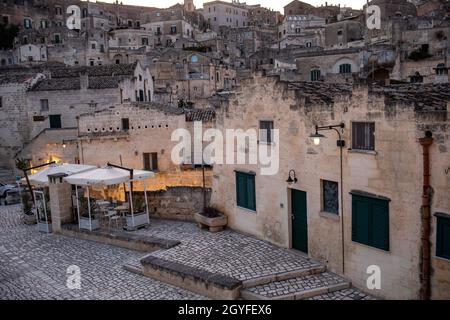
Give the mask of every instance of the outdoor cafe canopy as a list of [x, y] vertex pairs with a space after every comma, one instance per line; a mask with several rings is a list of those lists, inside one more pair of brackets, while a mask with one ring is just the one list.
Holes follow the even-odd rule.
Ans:
[[[32, 175], [28, 176], [28, 178], [31, 184], [39, 186], [48, 186], [48, 176], [50, 175], [62, 173], [66, 174], [70, 176], [71, 175], [91, 170], [97, 167], [91, 165], [71, 164], [65, 163], [63, 164], [51, 164], [47, 167], [43, 169]], [[22, 180], [26, 180], [23, 177]]]
[[[98, 168], [91, 170], [72, 175], [64, 178], [64, 180], [70, 184], [74, 185], [87, 186], [105, 186], [119, 184], [131, 181], [130, 180], [130, 171], [114, 167], [107, 166], [103, 168]], [[145, 180], [145, 179], [154, 177], [154, 173], [150, 171], [147, 171], [135, 169], [133, 171], [133, 177], [132, 181]]]
[[[91, 211], [89, 191], [89, 186], [104, 186], [115, 185], [128, 182], [143, 180], [154, 177], [154, 173], [150, 171], [146, 171], [137, 169], [132, 169], [133, 175], [131, 178], [131, 171], [113, 166], [108, 166], [102, 168], [98, 168], [72, 175], [64, 178], [64, 180], [70, 184], [78, 186], [86, 186], [87, 192], [88, 208], [88, 212], [90, 224], [90, 229], [92, 232]], [[133, 227], [135, 222], [131, 187], [129, 190], [130, 209], [132, 220]], [[148, 211], [148, 206], [146, 186], [144, 181], [144, 191], [147, 220], [147, 224], [149, 220]], [[77, 204], [78, 219], [80, 222], [80, 213], [78, 192], [78, 188], [75, 188], [76, 192]]]

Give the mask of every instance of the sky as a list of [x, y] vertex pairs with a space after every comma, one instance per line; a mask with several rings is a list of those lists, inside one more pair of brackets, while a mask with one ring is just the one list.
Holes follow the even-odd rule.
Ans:
[[[169, 7], [177, 3], [183, 3], [183, 0], [119, 0], [124, 4], [135, 5], [164, 8]], [[328, 4], [332, 4], [351, 7], [355, 9], [361, 9], [363, 5], [368, 1], [364, 0], [303, 0], [303, 2], [309, 3], [315, 6], [319, 6], [328, 2]], [[248, 4], [261, 4], [261, 6], [273, 9], [279, 11], [283, 14], [283, 7], [287, 4], [293, 0], [240, 0], [240, 2], [245, 2]], [[202, 1], [204, 0], [194, 0], [194, 3], [197, 8], [202, 7], [203, 2], [208, 2], [212, 0]], [[116, 2], [113, 0], [99, 0], [102, 2]], [[223, 1], [231, 2], [231, 0], [225, 0]]]

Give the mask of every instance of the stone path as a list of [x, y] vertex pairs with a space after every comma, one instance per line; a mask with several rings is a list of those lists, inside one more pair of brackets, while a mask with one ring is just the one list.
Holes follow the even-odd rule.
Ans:
[[[185, 290], [145, 277], [128, 272], [121, 267], [128, 261], [132, 261], [142, 257], [144, 253], [89, 241], [56, 235], [39, 233], [36, 226], [26, 226], [20, 221], [18, 204], [11, 206], [0, 206], [0, 299], [153, 299], [205, 299], [203, 297]], [[81, 273], [81, 289], [70, 289], [66, 286], [67, 276], [67, 268], [71, 265], [76, 265], [80, 267]]]

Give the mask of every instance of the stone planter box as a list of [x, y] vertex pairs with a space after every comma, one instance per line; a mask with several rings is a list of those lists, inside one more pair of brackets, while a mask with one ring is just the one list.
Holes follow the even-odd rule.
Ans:
[[[83, 229], [91, 231], [96, 230], [100, 228], [100, 221], [97, 219], [91, 219], [83, 217], [81, 217], [80, 220], [80, 228]], [[91, 220], [91, 224], [90, 222]]]
[[47, 233], [51, 233], [52, 231], [52, 226], [51, 222], [46, 223], [45, 221], [41, 221], [39, 222], [38, 223], [38, 228], [39, 232]]
[[36, 224], [37, 222], [36, 216], [34, 214], [32, 215], [23, 214], [23, 220], [25, 224], [30, 225]]
[[133, 220], [131, 215], [127, 215], [126, 218], [126, 227], [124, 227], [128, 230], [134, 230], [140, 227], [149, 225], [148, 224], [148, 220], [147, 213], [146, 212], [142, 213], [135, 213], [134, 216], [134, 223], [133, 225]]
[[223, 230], [223, 229], [227, 224], [227, 216], [226, 216], [222, 214], [220, 216], [216, 217], [209, 217], [205, 216], [200, 213], [195, 213], [195, 219], [199, 226], [199, 227], [203, 229], [208, 228], [210, 232], [217, 232]]

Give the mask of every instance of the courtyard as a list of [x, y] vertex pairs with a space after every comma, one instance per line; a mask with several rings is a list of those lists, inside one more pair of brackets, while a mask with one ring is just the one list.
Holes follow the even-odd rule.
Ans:
[[[20, 216], [20, 204], [0, 207], [0, 299], [46, 299], [107, 300], [111, 299], [156, 300], [207, 299], [207, 297], [126, 270], [125, 265], [139, 265], [141, 258], [151, 256], [212, 273], [231, 277], [240, 281], [248, 281], [273, 275], [299, 272], [303, 270], [322, 269], [322, 265], [306, 256], [230, 230], [217, 233], [211, 233], [199, 229], [194, 223], [168, 220], [151, 219], [150, 227], [134, 232], [142, 235], [180, 241], [176, 246], [147, 253], [61, 235], [39, 233], [35, 225], [29, 226], [22, 223]], [[261, 296], [272, 297], [295, 294], [316, 288], [340, 285], [342, 288], [324, 294], [316, 295], [310, 299], [370, 299], [370, 297], [349, 285], [342, 287], [347, 281], [329, 272], [324, 272], [248, 288], [249, 298]], [[67, 285], [69, 266], [79, 266], [81, 277], [81, 285], [79, 289], [70, 289]]]

